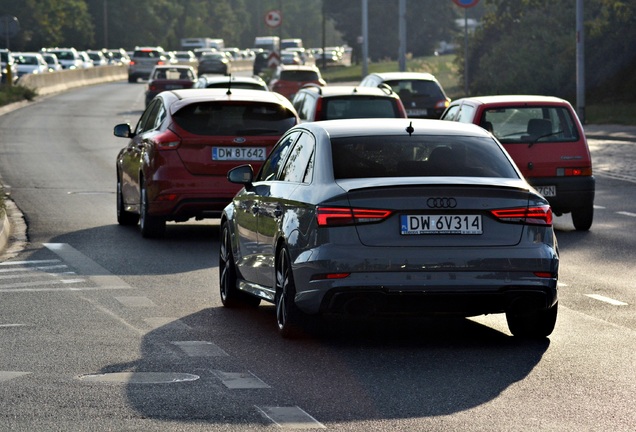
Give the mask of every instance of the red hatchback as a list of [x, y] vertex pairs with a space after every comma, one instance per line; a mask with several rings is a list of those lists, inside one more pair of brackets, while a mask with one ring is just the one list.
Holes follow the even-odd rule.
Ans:
[[297, 91], [306, 84], [314, 84], [325, 87], [326, 83], [322, 77], [320, 71], [316, 66], [310, 65], [284, 65], [277, 68], [269, 82], [269, 86], [270, 90], [277, 92], [292, 100]]
[[115, 126], [113, 135], [129, 139], [128, 144], [118, 153], [116, 162], [117, 178], [117, 218], [120, 225], [140, 225], [142, 237], [158, 237], [164, 233], [167, 221], [183, 222], [191, 218], [201, 219], [218, 217], [240, 187], [227, 181], [226, 175], [229, 169], [242, 164], [251, 164], [257, 171], [275, 143], [288, 129], [298, 123], [298, 117], [290, 102], [279, 94], [254, 90], [237, 89], [230, 91], [226, 89], [189, 89], [161, 92], [150, 104], [143, 113], [133, 131], [128, 123]]
[[180, 65], [173, 65], [165, 66], [155, 66], [149, 78], [145, 95], [145, 106], [148, 106], [151, 101], [155, 96], [163, 91], [190, 88], [196, 83], [196, 72], [192, 66]]
[[595, 178], [593, 177], [591, 156], [583, 129], [576, 113], [569, 102], [560, 98], [545, 96], [508, 95], [510, 96], [489, 96], [465, 98], [453, 101], [442, 116], [442, 120], [448, 120], [477, 124], [489, 131], [501, 142], [528, 181], [532, 185], [547, 199], [556, 215], [571, 213], [573, 223], [576, 230], [589, 230], [592, 224], [594, 210]]

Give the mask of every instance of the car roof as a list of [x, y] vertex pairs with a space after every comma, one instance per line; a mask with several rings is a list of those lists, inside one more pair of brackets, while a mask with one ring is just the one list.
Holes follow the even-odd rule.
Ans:
[[183, 64], [174, 64], [172, 65], [158, 65], [154, 66], [154, 69], [185, 69], [190, 70], [190, 69], [194, 70], [192, 66], [187, 65]]
[[303, 91], [308, 91], [317, 93], [325, 97], [349, 95], [394, 97], [399, 97], [390, 88], [384, 89], [377, 87], [350, 86], [319, 86], [315, 85], [307, 85], [301, 88], [299, 92]]
[[228, 76], [216, 74], [203, 74], [198, 77], [203, 78], [209, 83], [216, 83], [221, 82], [226, 83], [231, 81], [234, 82], [240, 82], [255, 83], [264, 85], [265, 83], [263, 79], [257, 76], [240, 76], [234, 75]]
[[303, 123], [303, 127], [318, 133], [323, 132], [334, 138], [354, 136], [375, 136], [408, 134], [407, 128], [413, 127], [412, 135], [445, 135], [487, 137], [493, 138], [491, 134], [484, 129], [476, 125], [468, 123], [452, 122], [440, 120], [397, 118], [377, 118], [371, 122], [367, 119], [348, 119]]
[[377, 76], [384, 81], [401, 80], [423, 80], [438, 81], [433, 74], [422, 72], [385, 72], [383, 73], [374, 73], [371, 75]]
[[566, 100], [553, 96], [531, 95], [497, 95], [493, 96], [478, 96], [459, 99], [453, 101], [454, 104], [459, 102], [470, 101], [479, 104], [509, 104], [532, 103], [570, 104]]
[[281, 105], [293, 112], [296, 112], [289, 100], [280, 94], [273, 92], [266, 92], [261, 90], [243, 89], [232, 89], [230, 93], [224, 88], [205, 88], [203, 89], [183, 89], [164, 92], [173, 95], [165, 97], [172, 97], [176, 99], [170, 105], [170, 112], [173, 114], [183, 107], [192, 103], [204, 102], [227, 101], [236, 101], [257, 102], [272, 103]]
[[319, 71], [318, 67], [317, 67], [313, 65], [281, 65], [277, 67], [281, 70], [303, 70], [303, 71], [307, 70], [316, 71], [320, 72]]

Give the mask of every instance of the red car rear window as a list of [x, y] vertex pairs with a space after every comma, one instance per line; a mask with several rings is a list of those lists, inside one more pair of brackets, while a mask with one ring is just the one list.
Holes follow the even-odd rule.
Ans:
[[287, 71], [281, 71], [280, 79], [286, 81], [295, 81], [299, 82], [310, 81], [318, 81], [320, 77], [319, 77], [317, 72], [313, 71], [309, 71], [299, 70], [300, 71], [292, 70]]
[[203, 102], [190, 104], [173, 115], [174, 121], [182, 128], [191, 133], [199, 135], [220, 136], [234, 135], [249, 136], [264, 135], [268, 136], [281, 135], [297, 123], [295, 115], [284, 107], [276, 104], [239, 102], [230, 103], [224, 102]]

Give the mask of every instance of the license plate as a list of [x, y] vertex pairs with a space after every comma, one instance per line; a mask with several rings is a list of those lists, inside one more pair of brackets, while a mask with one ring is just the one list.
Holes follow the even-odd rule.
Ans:
[[212, 147], [212, 160], [221, 161], [263, 161], [266, 157], [266, 148], [232, 147]]
[[401, 215], [401, 224], [400, 234], [405, 235], [436, 234], [462, 234], [475, 235], [482, 234], [482, 220], [481, 215]]
[[164, 87], [168, 90], [177, 89], [182, 89], [183, 87], [183, 85], [173, 84], [171, 85], [167, 85]]
[[555, 197], [556, 195], [556, 186], [552, 185], [548, 186], [537, 186], [535, 187], [539, 193], [545, 197]]
[[426, 109], [406, 109], [407, 115], [414, 116], [424, 116], [428, 115], [428, 113]]

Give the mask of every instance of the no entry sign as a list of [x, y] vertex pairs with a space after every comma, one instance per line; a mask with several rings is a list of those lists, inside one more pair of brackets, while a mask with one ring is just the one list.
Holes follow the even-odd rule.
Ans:
[[478, 0], [453, 0], [454, 3], [459, 6], [463, 8], [469, 8], [474, 6], [480, 1]]

